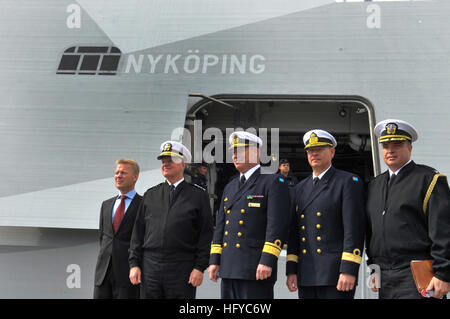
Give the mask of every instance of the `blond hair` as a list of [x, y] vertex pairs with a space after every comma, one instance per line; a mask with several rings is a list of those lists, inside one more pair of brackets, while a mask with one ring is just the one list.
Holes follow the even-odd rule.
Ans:
[[124, 158], [116, 160], [116, 165], [122, 164], [126, 164], [131, 165], [132, 169], [135, 174], [139, 174], [140, 170], [138, 163], [135, 160], [126, 158]]

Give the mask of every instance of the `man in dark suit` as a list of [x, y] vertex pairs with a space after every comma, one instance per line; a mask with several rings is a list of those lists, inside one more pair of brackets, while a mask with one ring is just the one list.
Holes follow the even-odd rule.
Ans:
[[161, 162], [161, 171], [166, 181], [151, 188], [145, 192], [136, 220], [131, 241], [129, 258], [130, 272], [130, 279], [133, 284], [141, 284], [141, 298], [156, 299], [194, 299], [196, 294], [196, 287], [200, 286], [203, 280], [203, 272], [208, 267], [209, 249], [213, 230], [211, 209], [207, 192], [198, 186], [190, 184], [184, 181], [183, 173], [187, 163], [191, 161], [191, 154], [185, 146], [175, 141], [168, 141], [161, 144], [159, 158]]
[[290, 292], [298, 289], [299, 299], [352, 299], [354, 295], [359, 268], [361, 262], [364, 237], [365, 217], [364, 208], [364, 193], [363, 184], [358, 176], [341, 170], [335, 169], [332, 165], [336, 144], [335, 138], [327, 132], [322, 130], [313, 130], [306, 133], [303, 139], [307, 153], [309, 163], [313, 171], [313, 175], [303, 180], [295, 187], [294, 200], [295, 212], [288, 243], [287, 270], [287, 285]]
[[282, 177], [274, 174], [262, 174], [259, 162], [259, 148], [262, 144], [261, 139], [253, 134], [246, 132], [235, 132], [230, 135], [230, 145], [234, 152], [233, 159], [234, 165], [241, 175], [228, 183], [224, 190], [218, 215], [211, 250], [210, 265], [208, 270], [210, 279], [215, 282], [221, 276], [221, 299], [272, 299], [274, 284], [277, 278], [277, 264], [287, 232], [290, 214], [289, 209], [289, 190]]
[[134, 189], [134, 187], [139, 175], [139, 166], [134, 160], [128, 159], [121, 159], [116, 161], [115, 178], [115, 186], [120, 191], [120, 195], [111, 198], [103, 202], [101, 207], [99, 231], [100, 237], [100, 249], [95, 272], [95, 278], [94, 299], [105, 299], [118, 298], [122, 299], [131, 298], [139, 298], [139, 286], [133, 286], [129, 279], [128, 253], [132, 231], [135, 222], [136, 214], [142, 198]]
[[[450, 291], [450, 192], [446, 176], [427, 166], [418, 164], [411, 160], [412, 145], [418, 138], [418, 134], [415, 128], [408, 122], [395, 119], [389, 119], [380, 122], [375, 126], [374, 131], [382, 147], [383, 160], [388, 167], [387, 171], [379, 175], [369, 184], [367, 206], [368, 226], [366, 247], [369, 264], [376, 264], [380, 267], [381, 285], [379, 292], [379, 299], [421, 299], [427, 295], [433, 293], [435, 298], [441, 298]], [[434, 275], [422, 295], [417, 291], [411, 271], [410, 266], [411, 260], [425, 260], [431, 258]], [[378, 291], [377, 287], [372, 290]]]

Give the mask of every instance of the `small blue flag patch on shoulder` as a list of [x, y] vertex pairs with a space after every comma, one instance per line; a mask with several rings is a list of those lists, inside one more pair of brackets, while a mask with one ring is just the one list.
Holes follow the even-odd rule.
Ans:
[[351, 178], [354, 180], [352, 181], [359, 181], [359, 178], [355, 176]]
[[284, 183], [285, 181], [283, 178], [279, 177], [279, 181]]

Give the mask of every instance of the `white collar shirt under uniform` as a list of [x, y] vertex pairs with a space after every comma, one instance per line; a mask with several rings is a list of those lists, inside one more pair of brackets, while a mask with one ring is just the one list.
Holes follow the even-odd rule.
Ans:
[[255, 171], [259, 168], [260, 168], [260, 165], [259, 164], [255, 166], [247, 171], [246, 173], [242, 174], [241, 172], [240, 177], [240, 179], [243, 174], [245, 176], [245, 180], [247, 181]]

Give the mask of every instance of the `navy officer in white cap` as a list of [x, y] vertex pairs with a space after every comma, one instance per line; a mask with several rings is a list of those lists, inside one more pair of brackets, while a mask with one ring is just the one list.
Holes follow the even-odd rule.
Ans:
[[262, 140], [257, 136], [248, 132], [236, 131], [230, 135], [229, 142], [234, 153], [233, 162], [240, 175], [229, 182], [224, 189], [211, 248], [210, 265], [208, 271], [211, 280], [215, 282], [221, 277], [221, 299], [274, 299], [273, 289], [277, 276], [277, 264], [287, 232], [290, 218], [289, 205], [289, 189], [282, 177], [274, 174], [262, 174], [259, 162], [259, 148], [262, 144]]
[[[411, 160], [412, 145], [418, 138], [417, 130], [408, 122], [395, 119], [388, 119], [378, 123], [374, 128], [374, 132], [382, 147], [382, 157], [389, 169], [378, 176], [369, 184], [367, 206], [368, 226], [366, 247], [369, 259], [368, 263], [379, 264], [381, 271], [381, 287], [379, 291], [379, 299], [407, 298], [412, 299], [418, 299], [434, 294], [435, 298], [440, 298], [450, 291], [450, 192], [446, 176], [427, 166], [418, 164]], [[432, 268], [434, 272], [434, 276], [426, 289], [421, 295], [415, 285], [410, 266], [410, 260], [432, 260]]]
[[130, 270], [130, 279], [133, 284], [141, 284], [141, 298], [156, 299], [195, 298], [196, 288], [202, 283], [204, 270], [208, 267], [210, 244], [213, 230], [212, 217], [208, 194], [198, 186], [190, 184], [184, 181], [183, 173], [187, 163], [191, 162], [191, 152], [182, 144], [175, 141], [167, 141], [161, 144], [160, 153], [157, 159], [161, 161], [161, 171], [166, 181], [147, 190], [143, 197], [136, 219], [131, 240], [129, 260]]
[[288, 241], [286, 273], [288, 289], [292, 292], [297, 291], [300, 299], [353, 299], [362, 256], [365, 222], [365, 204], [363, 183], [357, 175], [337, 169], [332, 166], [332, 161], [337, 143], [334, 137], [324, 130], [315, 129], [306, 133], [303, 138], [308, 160], [313, 172], [310, 177], [304, 179], [295, 186], [293, 199], [295, 211]]

